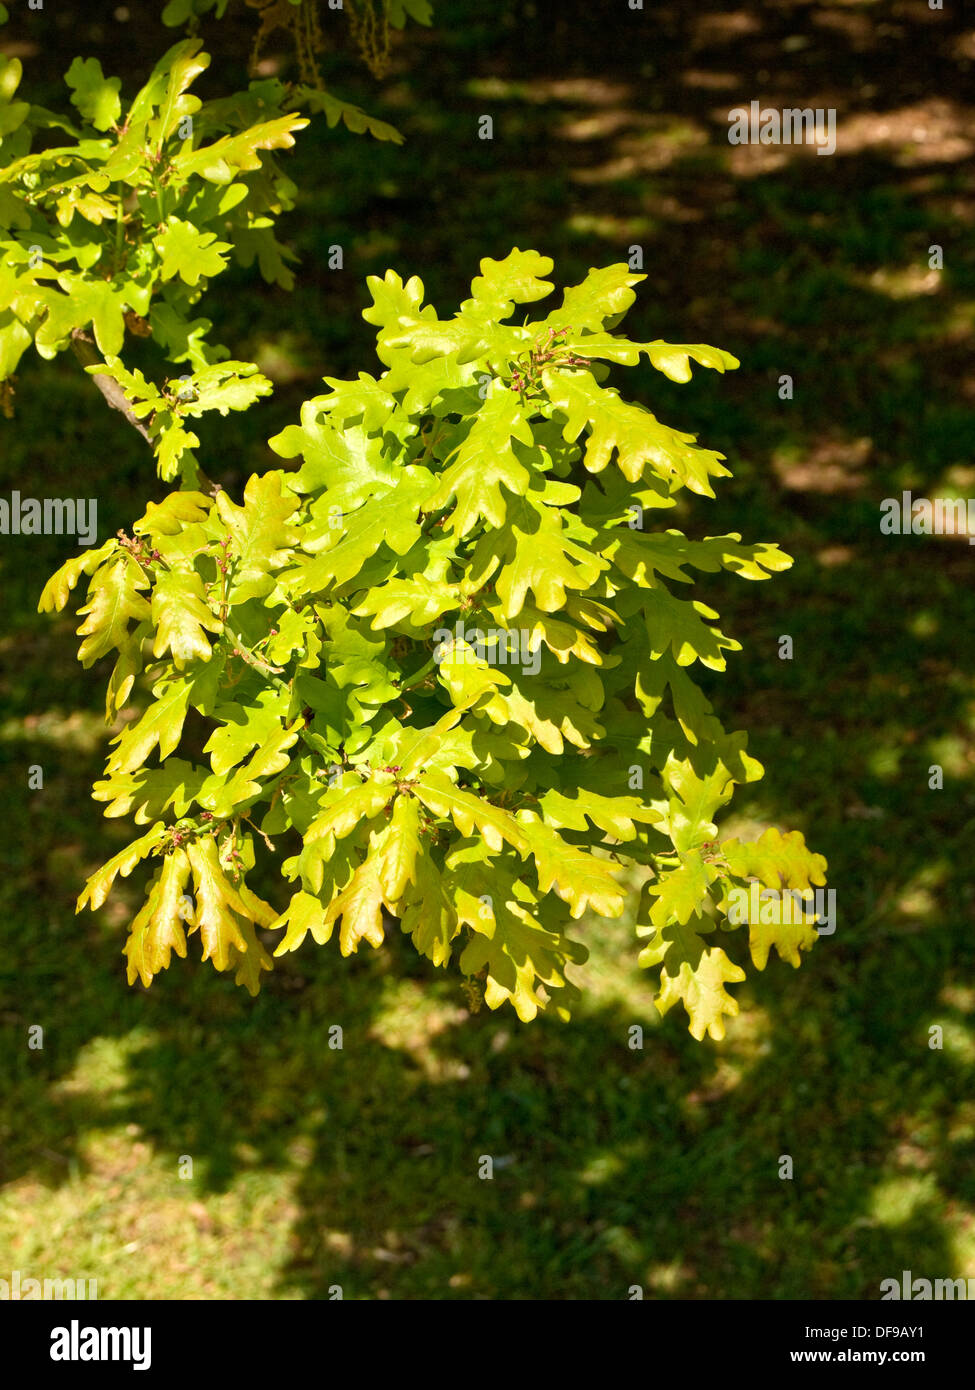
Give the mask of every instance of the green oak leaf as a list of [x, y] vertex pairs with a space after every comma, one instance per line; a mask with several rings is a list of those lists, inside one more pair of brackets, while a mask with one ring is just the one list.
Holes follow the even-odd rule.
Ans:
[[214, 233], [201, 230], [184, 220], [171, 215], [153, 242], [162, 260], [161, 273], [163, 280], [170, 280], [177, 276], [188, 284], [196, 286], [201, 277], [212, 277], [220, 274], [227, 264], [227, 253], [232, 250], [231, 244], [219, 241]]
[[506, 621], [517, 617], [526, 603], [528, 593], [533, 592], [535, 607], [545, 612], [557, 612], [565, 607], [567, 590], [589, 590], [594, 584], [607, 563], [567, 535], [565, 525], [556, 510], [524, 500], [509, 505], [506, 521], [499, 534], [483, 539], [476, 550], [472, 568], [479, 578], [495, 578], [495, 585]]
[[181, 182], [197, 176], [217, 185], [231, 184], [238, 174], [261, 170], [260, 152], [294, 147], [293, 133], [309, 125], [306, 119], [289, 115], [282, 115], [270, 121], [260, 123], [236, 134], [226, 135], [211, 143], [175, 156], [170, 163], [173, 173]]
[[87, 879], [85, 888], [77, 900], [76, 912], [87, 906], [96, 911], [104, 903], [117, 876], [127, 877], [138, 863], [158, 849], [165, 840], [166, 828], [162, 822], [156, 822], [145, 835], [122, 850]]
[[136, 723], [128, 727], [117, 737], [115, 749], [107, 763], [108, 773], [124, 773], [136, 771], [156, 747], [161, 762], [178, 747], [193, 691], [191, 682], [181, 677], [170, 680], [166, 678], [153, 689], [155, 699]]
[[333, 533], [335, 538], [331, 546], [302, 564], [294, 579], [302, 592], [317, 591], [344, 584], [358, 575], [365, 561], [374, 555], [382, 544], [399, 556], [405, 555], [420, 536], [419, 511], [431, 491], [431, 476], [426, 469], [409, 466], [402, 470], [396, 485], [357, 510], [343, 515]]
[[433, 512], [446, 508], [452, 497], [457, 499], [447, 524], [458, 537], [466, 536], [482, 517], [496, 528], [504, 524], [507, 512], [502, 487], [514, 496], [524, 496], [529, 486], [530, 473], [513, 452], [512, 441], [516, 440], [527, 446], [533, 443], [532, 431], [517, 397], [495, 383], [466, 438], [459, 447], [456, 458], [440, 476], [438, 486], [424, 504], [424, 511]]
[[117, 78], [105, 78], [100, 62], [93, 58], [83, 59], [75, 57], [65, 77], [65, 81], [73, 90], [70, 100], [80, 112], [84, 119], [97, 130], [104, 131], [116, 124], [121, 112], [121, 102], [119, 96], [122, 81]]
[[728, 993], [726, 985], [743, 981], [746, 973], [730, 960], [722, 948], [706, 945], [702, 934], [713, 930], [713, 924], [700, 919], [692, 919], [687, 925], [675, 924], [659, 930], [650, 944], [640, 954], [640, 964], [646, 967], [660, 966], [660, 989], [654, 1002], [662, 1017], [678, 1002], [683, 1004], [688, 1015], [690, 1032], [699, 1042], [706, 1034], [719, 1041], [725, 1037], [725, 1018], [738, 1016], [738, 1001]]
[[624, 842], [634, 839], [636, 835], [635, 823], [652, 824], [661, 819], [660, 813], [642, 804], [638, 797], [609, 797], [581, 787], [572, 798], [552, 788], [542, 796], [539, 803], [546, 823], [558, 829], [565, 828], [588, 833], [589, 821], [616, 839]]
[[175, 665], [179, 670], [195, 660], [209, 661], [212, 649], [205, 632], [219, 633], [223, 625], [205, 602], [202, 580], [195, 573], [191, 575], [162, 575], [153, 587], [151, 606], [151, 620], [157, 626], [152, 655], [159, 657], [170, 651]]
[[802, 832], [792, 831], [784, 834], [774, 827], [769, 827], [755, 842], [743, 842], [733, 839], [722, 842], [722, 853], [732, 873], [743, 878], [754, 878], [767, 887], [805, 889], [825, 884], [826, 859], [808, 850]]
[[269, 927], [276, 917], [272, 908], [243, 886], [236, 886], [223, 871], [215, 839], [207, 838], [190, 844], [186, 851], [193, 873], [196, 909], [194, 928], [199, 931], [203, 947], [203, 960], [210, 960], [219, 972], [239, 964], [240, 957], [247, 954], [249, 945], [242, 928], [248, 922], [255, 922], [262, 926]]
[[321, 88], [300, 84], [293, 93], [294, 102], [316, 113], [324, 115], [329, 127], [333, 128], [341, 121], [353, 133], [368, 133], [378, 140], [402, 144], [404, 136], [390, 124], [369, 115], [353, 104], [340, 99]]
[[[517, 862], [507, 855], [501, 863], [486, 864], [477, 845], [459, 847], [449, 856], [447, 884], [454, 897], [458, 919], [470, 929], [470, 936], [460, 958], [460, 969], [469, 976], [484, 975], [484, 1002], [493, 1010], [508, 1001], [523, 1022], [531, 1021], [550, 999], [572, 992], [566, 976], [566, 964], [583, 962], [589, 957], [587, 948], [544, 923], [534, 894], [517, 876]], [[565, 1016], [564, 1004], [558, 1011]]]
[[126, 645], [131, 621], [151, 620], [151, 607], [140, 591], [149, 589], [149, 580], [134, 560], [124, 554], [112, 562], [105, 562], [93, 574], [89, 585], [87, 602], [78, 612], [86, 619], [76, 632], [85, 639], [79, 648], [78, 659], [87, 667], [114, 648], [121, 651]]
[[601, 473], [614, 457], [625, 478], [632, 483], [639, 482], [648, 466], [671, 487], [685, 486], [702, 495], [714, 497], [710, 478], [730, 475], [730, 470], [723, 467], [721, 454], [699, 448], [693, 436], [678, 432], [661, 424], [647, 409], [624, 401], [614, 389], [600, 387], [591, 373], [583, 370], [568, 371], [547, 369], [541, 376], [550, 403], [565, 418], [564, 439], [573, 444], [586, 430], [584, 464], [593, 473]]
[[552, 827], [534, 818], [531, 812], [524, 811], [518, 817], [528, 849], [534, 860], [540, 892], [544, 894], [551, 889], [570, 906], [571, 915], [578, 920], [589, 907], [600, 916], [618, 917], [624, 909], [625, 894], [617, 879], [617, 866], [609, 860], [599, 858], [564, 841]]
[[137, 978], [148, 988], [155, 975], [169, 966], [173, 950], [181, 958], [187, 957], [186, 937], [183, 922], [184, 890], [190, 875], [190, 862], [185, 852], [178, 849], [163, 859], [161, 867], [149, 888], [146, 901], [132, 922], [123, 952], [127, 959], [128, 983], [133, 984]]
[[541, 278], [551, 272], [553, 265], [551, 259], [532, 250], [523, 252], [516, 248], [504, 260], [497, 261], [487, 257], [480, 261], [480, 275], [471, 282], [471, 298], [460, 305], [460, 315], [485, 323], [493, 323], [510, 317], [516, 304], [531, 303], [547, 296], [553, 289], [552, 283]]
[[416, 950], [436, 967], [445, 967], [450, 960], [453, 944], [461, 929], [450, 884], [424, 841], [420, 840], [417, 853], [413, 862], [413, 883], [399, 903], [401, 930], [410, 937]]
[[229, 599], [236, 606], [251, 598], [264, 596], [272, 590], [275, 582], [271, 571], [283, 567], [297, 538], [289, 522], [295, 511], [295, 498], [286, 490], [281, 473], [269, 473], [262, 476], [252, 475], [245, 488], [243, 506], [237, 506], [222, 489], [216, 496], [217, 510], [231, 537]]

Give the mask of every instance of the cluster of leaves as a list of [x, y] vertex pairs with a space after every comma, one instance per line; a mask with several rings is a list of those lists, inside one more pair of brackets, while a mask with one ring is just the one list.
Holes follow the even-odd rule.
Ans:
[[[290, 290], [293, 257], [274, 235], [276, 218], [293, 205], [297, 189], [275, 161], [309, 120], [295, 113], [302, 107], [382, 140], [401, 140], [398, 131], [323, 90], [269, 79], [252, 82], [245, 92], [205, 102], [188, 90], [211, 62], [199, 39], [190, 37], [169, 49], [123, 114], [119, 79], [104, 76], [98, 59], [75, 59], [65, 76], [78, 117], [71, 120], [16, 98], [22, 70], [18, 59], [0, 57], [0, 394], [6, 414], [11, 414], [11, 378], [30, 343], [47, 360], [72, 345], [86, 363], [94, 358], [99, 379], [114, 378], [137, 404], [164, 479], [199, 483], [193, 450], [199, 441], [184, 421], [207, 410], [243, 409], [271, 388], [253, 364], [230, 361], [227, 349], [208, 340], [212, 323], [195, 312], [205, 290], [233, 259], [245, 267], [256, 261], [265, 280]], [[178, 380], [155, 386], [123, 368], [120, 358], [127, 333], [154, 339], [167, 361], [182, 369]]]
[[[622, 264], [592, 271], [545, 316], [517, 325], [513, 312], [550, 294], [550, 259], [516, 249], [502, 261], [484, 260], [457, 315], [440, 319], [417, 278], [372, 277], [365, 319], [376, 327], [380, 374], [333, 380], [270, 445], [292, 465], [249, 479], [241, 506], [220, 489], [174, 491], [124, 534], [68, 562], [45, 586], [41, 609], [62, 609], [83, 574], [89, 580], [79, 657], [87, 665], [114, 653], [106, 716], [125, 720], [94, 793], [110, 817], [129, 816], [146, 832], [91, 877], [78, 905], [99, 908], [115, 880], [149, 859], [155, 872], [126, 944], [130, 978], [147, 984], [198, 931], [205, 957], [255, 992], [273, 962], [259, 931], [280, 933], [275, 956], [336, 935], [343, 956], [399, 927], [436, 967], [453, 962], [492, 1009], [507, 1001], [525, 1021], [549, 1002], [564, 1017], [578, 993], [567, 968], [587, 957], [571, 926], [587, 912], [619, 917], [635, 874], [646, 879], [638, 921], [642, 964], [659, 972], [658, 1010], [683, 1003], [694, 1037], [722, 1037], [747, 960], [763, 970], [771, 949], [794, 965], [818, 937], [813, 922], [736, 924], [727, 913], [730, 891], [750, 885], [803, 890], [824, 883], [825, 862], [797, 834], [768, 830], [754, 844], [719, 839], [715, 818], [739, 784], [762, 776], [742, 733], [726, 733], [691, 674], [695, 663], [719, 671], [739, 645], [715, 627], [715, 611], [678, 593], [699, 572], [731, 571], [758, 582], [792, 563], [774, 544], [744, 543], [738, 534], [694, 540], [648, 521], [673, 507], [680, 488], [713, 498], [712, 479], [729, 475], [720, 456], [605, 385], [611, 367], [646, 359], [674, 381], [688, 380], [692, 362], [723, 372], [738, 362], [712, 346], [630, 341], [614, 333], [641, 279]], [[245, 881], [267, 849], [290, 887], [287, 901], [269, 905]], [[142, 672], [152, 696], [146, 709], [128, 712]], [[141, 406], [143, 386], [120, 371], [116, 380]], [[523, 660], [507, 661], [506, 635], [515, 632]]]

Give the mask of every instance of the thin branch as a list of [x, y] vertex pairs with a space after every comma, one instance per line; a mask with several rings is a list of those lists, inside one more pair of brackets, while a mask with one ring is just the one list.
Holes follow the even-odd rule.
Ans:
[[[88, 373], [107, 402], [109, 406], [123, 414], [127, 420], [143, 437], [152, 448], [152, 442], [147, 428], [143, 422], [136, 417], [121, 387], [110, 377], [101, 373]], [[82, 330], [75, 328], [71, 335], [71, 346], [75, 355], [84, 368], [98, 365], [101, 359], [94, 346], [91, 338]]]

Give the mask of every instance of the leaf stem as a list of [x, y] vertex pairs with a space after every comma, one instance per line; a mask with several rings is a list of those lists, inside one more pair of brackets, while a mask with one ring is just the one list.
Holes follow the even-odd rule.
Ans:
[[118, 273], [120, 267], [122, 252], [124, 223], [121, 199], [120, 198], [117, 208], [115, 243], [113, 275]]
[[437, 663], [435, 656], [431, 656], [427, 662], [406, 682], [400, 686], [400, 693], [412, 689], [422, 683], [435, 667]]
[[[283, 669], [271, 665], [245, 646], [234, 630], [224, 623], [224, 634], [231, 644], [233, 654], [239, 656], [248, 665], [269, 679], [272, 684], [291, 700], [293, 693], [291, 687], [275, 673]], [[337, 756], [319, 735], [311, 734], [304, 728], [299, 728], [298, 733], [300, 738], [310, 750], [320, 757], [326, 754], [334, 760]]]
[[290, 687], [283, 681], [279, 679], [278, 674], [284, 669], [272, 665], [246, 647], [239, 636], [224, 621], [224, 632], [231, 644], [234, 655], [241, 657], [249, 666], [263, 674], [269, 676], [275, 685], [290, 696], [291, 692]]
[[152, 186], [155, 198], [160, 228], [164, 226], [166, 222], [166, 216], [163, 209], [162, 196], [162, 191], [154, 172], [151, 176], [152, 182]]

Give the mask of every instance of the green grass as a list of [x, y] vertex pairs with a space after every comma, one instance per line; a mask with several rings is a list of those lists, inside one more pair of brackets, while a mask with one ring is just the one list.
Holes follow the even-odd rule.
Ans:
[[[965, 541], [879, 535], [879, 500], [902, 489], [971, 488], [975, 422], [971, 367], [975, 291], [970, 174], [959, 159], [876, 142], [843, 154], [843, 128], [834, 160], [795, 153], [771, 173], [734, 173], [717, 111], [726, 94], [686, 82], [690, 69], [736, 74], [735, 93], [773, 95], [756, 73], [772, 67], [786, 100], [825, 81], [874, 80], [891, 110], [951, 92], [951, 31], [909, 25], [854, 55], [842, 31], [769, 6], [757, 39], [693, 48], [695, 8], [648, 7], [640, 40], [580, 3], [565, 4], [542, 44], [538, 6], [438, 3], [438, 29], [409, 37], [384, 92], [336, 59], [335, 88], [405, 129], [401, 149], [340, 133], [308, 132], [289, 166], [304, 193], [285, 230], [303, 257], [299, 291], [289, 299], [236, 272], [223, 278], [205, 309], [236, 356], [261, 360], [279, 387], [272, 401], [209, 429], [200, 457], [231, 488], [276, 460], [263, 441], [291, 420], [324, 376], [373, 369], [363, 278], [390, 266], [421, 277], [444, 312], [463, 297], [479, 257], [535, 245], [565, 282], [642, 244], [648, 276], [630, 320], [633, 336], [715, 342], [742, 357], [742, 371], [675, 387], [647, 369], [629, 373], [627, 390], [726, 455], [734, 472], [716, 502], [694, 501], [676, 523], [693, 533], [779, 540], [797, 564], [765, 586], [717, 578], [701, 589], [745, 648], [707, 686], [727, 727], [747, 728], [767, 776], [735, 798], [737, 823], [798, 827], [829, 860], [839, 925], [797, 973], [776, 959], [744, 988], [725, 1043], [694, 1044], [677, 1014], [657, 1019], [629, 921], [586, 924], [585, 1003], [570, 1025], [467, 1011], [457, 982], [419, 962], [403, 941], [345, 962], [331, 945], [285, 958], [256, 1002], [197, 961], [179, 962], [147, 992], [127, 989], [120, 953], [131, 885], [97, 917], [72, 915], [79, 883], [127, 838], [86, 799], [104, 750], [101, 680], [73, 662], [72, 621], [35, 615], [42, 579], [73, 549], [65, 538], [3, 538], [0, 753], [7, 812], [0, 848], [0, 1183], [0, 1273], [97, 1277], [102, 1297], [324, 1298], [337, 1283], [349, 1298], [624, 1298], [634, 1282], [656, 1298], [876, 1298], [886, 1276], [975, 1276], [975, 949], [971, 927], [975, 902], [975, 594]], [[15, 423], [3, 422], [0, 488], [38, 495], [98, 495], [101, 536], [134, 519], [151, 485], [143, 451], [69, 362], [32, 363], [20, 375]], [[76, 26], [25, 59], [28, 81], [51, 84], [77, 50], [99, 53], [111, 71], [106, 32], [84, 43]], [[914, 58], [927, 45], [938, 87], [917, 91]], [[927, 246], [944, 244], [946, 270], [926, 289]], [[496, 141], [475, 140], [480, 113], [495, 113]], [[491, 1182], [477, 1178], [481, 1154], [505, 1158]], [[345, 246], [344, 271], [325, 269], [327, 246]], [[43, 766], [44, 790], [27, 792], [27, 767]], [[944, 790], [927, 790], [930, 764], [945, 766]], [[147, 25], [132, 54], [162, 49]], [[794, 375], [795, 399], [778, 399], [780, 374]], [[44, 1050], [26, 1048], [27, 1028], [44, 1027]], [[777, 658], [783, 633], [794, 637], [793, 661]], [[798, 26], [812, 46], [781, 49]], [[329, 1026], [344, 1029], [343, 1050], [328, 1048]], [[643, 1050], [627, 1046], [632, 1025], [644, 1028]], [[246, 52], [248, 16], [232, 32]]]

